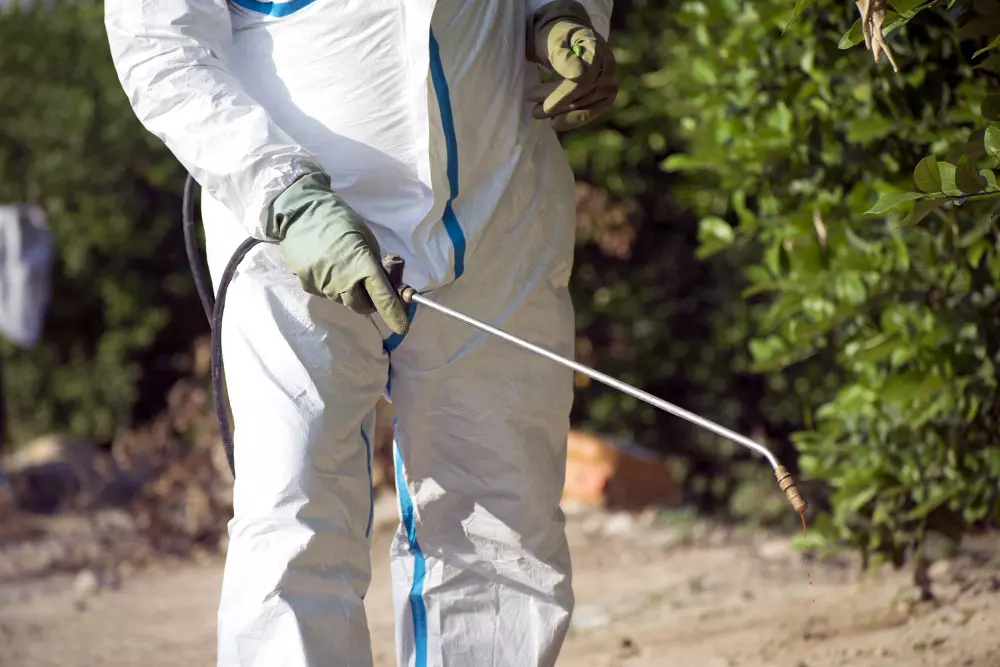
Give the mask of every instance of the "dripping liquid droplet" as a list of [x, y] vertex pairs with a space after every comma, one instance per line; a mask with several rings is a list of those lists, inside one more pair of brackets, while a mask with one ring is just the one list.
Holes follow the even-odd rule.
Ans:
[[[802, 522], [803, 532], [804, 537], [807, 537], [807, 524], [804, 512], [800, 512], [800, 517]], [[811, 579], [811, 572], [807, 570], [806, 574], [807, 576], [809, 585], [812, 586], [813, 583]], [[807, 564], [809, 559], [809, 555], [808, 546], [806, 546], [804, 553]], [[816, 599], [813, 599], [814, 604]]]

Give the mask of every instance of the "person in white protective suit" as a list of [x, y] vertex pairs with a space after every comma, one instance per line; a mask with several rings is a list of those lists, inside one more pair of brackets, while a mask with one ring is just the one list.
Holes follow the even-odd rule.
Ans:
[[[218, 620], [218, 665], [226, 667], [361, 667], [373, 664], [363, 600], [369, 585], [372, 506], [370, 442], [378, 397], [388, 395], [396, 414], [395, 455], [401, 521], [391, 551], [399, 666], [553, 666], [573, 607], [570, 561], [560, 504], [572, 394], [571, 372], [442, 316], [403, 305], [377, 263], [381, 252], [395, 252], [406, 260], [405, 282], [439, 302], [568, 356], [573, 352], [574, 316], [568, 293], [575, 229], [574, 178], [554, 131], [583, 125], [612, 105], [618, 75], [607, 42], [612, 0], [287, 0], [106, 0], [106, 21], [114, 63], [139, 120], [163, 140], [201, 186], [209, 262], [215, 283], [236, 248], [248, 235], [265, 241], [244, 258], [228, 290], [222, 346], [235, 431], [234, 513]], [[554, 80], [539, 86], [541, 70]]]

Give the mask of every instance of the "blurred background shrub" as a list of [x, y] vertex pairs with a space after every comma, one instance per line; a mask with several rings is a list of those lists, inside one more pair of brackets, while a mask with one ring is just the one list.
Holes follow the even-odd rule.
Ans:
[[[1000, 56], [977, 52], [1000, 35], [1000, 3], [977, 0], [893, 3], [898, 24], [888, 36], [900, 74], [858, 46], [857, 10], [851, 2], [703, 0], [675, 3], [618, 0], [613, 41], [621, 66], [624, 89], [607, 121], [563, 138], [578, 177], [579, 239], [574, 282], [579, 360], [769, 444], [786, 463], [800, 471], [820, 516], [813, 545], [857, 547], [867, 556], [901, 562], [932, 529], [957, 537], [1000, 515], [1000, 403], [996, 385], [1000, 359], [998, 231], [991, 177], [997, 154], [988, 142], [1000, 105], [987, 96], [996, 87]], [[169, 386], [189, 372], [192, 341], [207, 329], [188, 271], [179, 228], [183, 169], [135, 120], [110, 65], [99, 1], [5, 9], [0, 23], [0, 201], [35, 201], [45, 206], [60, 245], [54, 299], [43, 344], [31, 352], [4, 348], [6, 394], [13, 440], [57, 429], [103, 441], [161, 411]], [[574, 417], [577, 427], [625, 437], [674, 459], [690, 504], [740, 521], [795, 521], [760, 462], [738, 447], [579, 377]], [[932, 154], [935, 167], [914, 184], [914, 168]], [[930, 204], [899, 193], [924, 190]]]

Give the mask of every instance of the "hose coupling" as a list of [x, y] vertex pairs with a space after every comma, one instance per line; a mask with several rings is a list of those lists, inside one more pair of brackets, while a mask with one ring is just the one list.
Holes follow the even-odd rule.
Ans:
[[415, 289], [407, 285], [401, 285], [398, 289], [399, 295], [403, 302], [409, 304], [412, 302], [412, 298], [416, 293]]

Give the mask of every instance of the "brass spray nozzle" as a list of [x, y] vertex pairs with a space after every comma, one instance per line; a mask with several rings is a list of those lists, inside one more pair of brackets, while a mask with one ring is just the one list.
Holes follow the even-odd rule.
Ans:
[[779, 488], [783, 491], [796, 512], [803, 513], [808, 506], [807, 502], [797, 486], [791, 475], [784, 466], [778, 466], [775, 470]]

